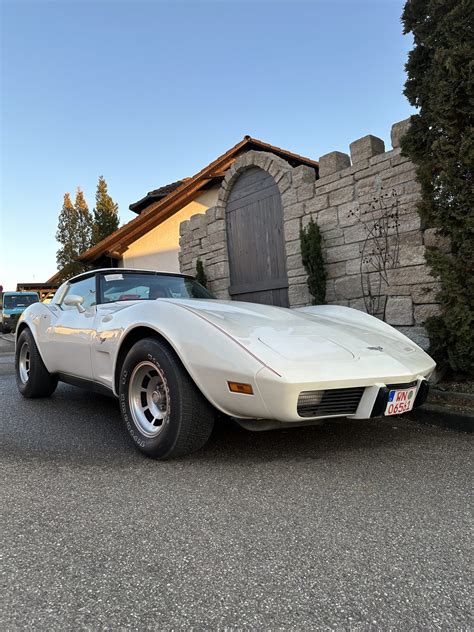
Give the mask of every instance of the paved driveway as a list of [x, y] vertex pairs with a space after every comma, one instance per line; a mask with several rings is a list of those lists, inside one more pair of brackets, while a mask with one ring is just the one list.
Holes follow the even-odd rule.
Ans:
[[254, 434], [229, 426], [219, 426], [205, 449], [189, 458], [163, 463], [152, 462], [136, 452], [122, 429], [115, 401], [62, 385], [50, 400], [23, 401], [15, 391], [13, 375], [0, 376], [0, 406], [2, 599], [0, 629], [176, 629], [357, 630], [468, 629], [469, 621], [469, 529], [470, 437], [400, 420], [332, 423], [320, 428]]

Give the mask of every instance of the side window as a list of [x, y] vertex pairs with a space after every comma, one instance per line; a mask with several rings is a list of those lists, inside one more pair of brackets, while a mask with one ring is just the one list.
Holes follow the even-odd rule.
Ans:
[[63, 310], [74, 309], [77, 307], [65, 305], [63, 300], [69, 295], [77, 295], [82, 296], [84, 300], [82, 305], [87, 310], [96, 305], [96, 281], [95, 276], [91, 276], [91, 277], [71, 283], [66, 293], [62, 299], [61, 306]]

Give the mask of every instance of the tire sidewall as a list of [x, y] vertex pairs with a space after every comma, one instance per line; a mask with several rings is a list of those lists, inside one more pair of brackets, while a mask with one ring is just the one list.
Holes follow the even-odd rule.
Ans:
[[[21, 332], [16, 345], [15, 356], [15, 369], [17, 385], [20, 392], [21, 393], [28, 396], [31, 389], [31, 381], [33, 377], [32, 372], [34, 370], [33, 353], [33, 347], [34, 341], [32, 336], [27, 329], [26, 329]], [[30, 374], [28, 379], [26, 382], [22, 382], [19, 373], [19, 361], [21, 350], [24, 344], [28, 344], [30, 353]]]
[[[137, 343], [130, 351], [126, 357], [120, 374], [119, 395], [120, 408], [122, 417], [128, 432], [137, 447], [143, 452], [155, 458], [164, 458], [171, 453], [175, 445], [180, 431], [181, 421], [181, 413], [180, 396], [182, 388], [179, 377], [167, 351], [156, 341], [148, 339]], [[155, 366], [162, 376], [164, 385], [168, 396], [168, 409], [164, 422], [165, 426], [156, 437], [146, 437], [135, 422], [129, 403], [129, 392], [131, 376], [135, 367], [142, 361], [149, 361]]]

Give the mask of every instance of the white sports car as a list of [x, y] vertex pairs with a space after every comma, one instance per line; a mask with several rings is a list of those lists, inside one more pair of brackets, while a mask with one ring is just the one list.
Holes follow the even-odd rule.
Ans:
[[80, 274], [62, 285], [50, 304], [36, 303], [27, 308], [20, 319], [16, 336], [16, 367], [18, 388], [25, 398], [50, 396], [61, 381], [118, 396], [124, 423], [135, 445], [147, 455], [159, 459], [186, 454], [201, 447], [210, 435], [217, 411], [231, 417], [247, 428], [255, 430], [313, 424], [335, 416], [356, 419], [403, 413], [424, 402], [428, 391], [428, 379], [435, 367], [434, 361], [412, 341], [388, 325], [360, 311], [340, 306], [311, 306], [295, 310], [259, 304], [217, 300], [193, 278], [184, 275], [141, 270], [107, 269]]

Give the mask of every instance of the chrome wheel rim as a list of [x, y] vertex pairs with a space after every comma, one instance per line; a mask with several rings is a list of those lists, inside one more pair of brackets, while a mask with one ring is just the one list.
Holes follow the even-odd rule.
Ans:
[[142, 434], [148, 437], [155, 437], [162, 432], [168, 419], [170, 404], [169, 390], [163, 372], [150, 361], [145, 361], [138, 364], [134, 369], [131, 376], [129, 386], [129, 405], [135, 425]]
[[25, 384], [28, 382], [30, 371], [30, 351], [28, 343], [24, 342], [20, 350], [19, 357], [19, 376], [22, 383]]

